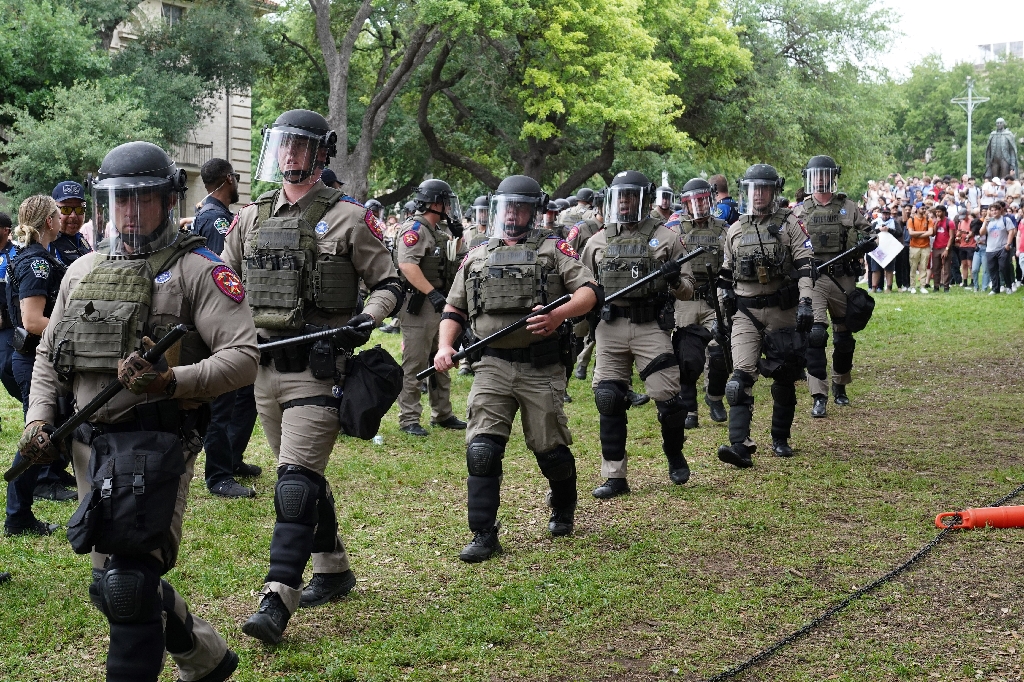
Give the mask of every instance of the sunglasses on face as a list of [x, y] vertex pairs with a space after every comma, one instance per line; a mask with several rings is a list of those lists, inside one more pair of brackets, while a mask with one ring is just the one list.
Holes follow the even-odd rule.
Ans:
[[64, 216], [69, 216], [73, 214], [73, 213], [79, 216], [84, 216], [86, 209], [86, 205], [80, 206], [62, 206], [58, 207], [60, 212]]

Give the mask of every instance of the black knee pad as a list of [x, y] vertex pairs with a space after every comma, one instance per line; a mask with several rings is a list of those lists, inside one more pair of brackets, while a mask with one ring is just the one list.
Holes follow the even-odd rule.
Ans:
[[278, 481], [275, 487], [274, 503], [279, 523], [292, 523], [311, 527], [317, 524], [317, 501], [324, 486], [323, 477], [303, 467], [295, 465], [287, 465], [279, 468]]
[[97, 582], [97, 589], [103, 606], [102, 611], [111, 623], [128, 624], [149, 622], [158, 617], [163, 607], [158, 597], [158, 589], [160, 582], [160, 575], [156, 560], [150, 558], [113, 556], [104, 577]]
[[852, 369], [854, 352], [856, 344], [856, 341], [852, 333], [848, 331], [836, 331], [834, 338], [833, 367], [834, 372], [838, 374], [846, 374]]
[[325, 480], [319, 497], [317, 501], [317, 522], [314, 534], [312, 552], [333, 552], [335, 548], [338, 527], [333, 493], [329, 484]]
[[752, 404], [753, 400], [752, 396], [746, 394], [746, 390], [754, 385], [754, 376], [740, 370], [735, 370], [732, 376], [725, 386], [725, 397], [730, 406], [734, 406], [748, 404]]
[[717, 344], [708, 345], [707, 352], [708, 358], [709, 372], [716, 371], [724, 373], [728, 373], [728, 363], [724, 348]]
[[828, 339], [828, 334], [827, 325], [820, 323], [813, 323], [811, 329], [808, 334], [808, 348], [826, 348]]
[[827, 327], [823, 324], [819, 323], [815, 323], [808, 335], [808, 345], [806, 353], [807, 372], [812, 376], [820, 380], [826, 380], [827, 372], [826, 346], [828, 338]]
[[599, 414], [609, 416], [624, 415], [630, 404], [626, 397], [629, 387], [625, 382], [603, 380], [598, 383], [594, 390], [595, 402]]
[[502, 460], [505, 449], [505, 443], [495, 436], [481, 435], [474, 437], [467, 446], [466, 455], [468, 472], [470, 476], [497, 477], [502, 475]]
[[790, 381], [783, 381], [775, 380], [771, 387], [771, 394], [775, 403], [780, 405], [793, 406], [797, 405], [797, 398], [794, 383]]
[[574, 479], [577, 474], [574, 457], [567, 446], [561, 445], [548, 452], [535, 454], [541, 473], [550, 481], [564, 481]]
[[673, 418], [677, 416], [684, 417], [687, 411], [687, 406], [682, 396], [678, 394], [667, 400], [663, 401], [655, 401], [659, 422], [663, 424], [672, 423]]

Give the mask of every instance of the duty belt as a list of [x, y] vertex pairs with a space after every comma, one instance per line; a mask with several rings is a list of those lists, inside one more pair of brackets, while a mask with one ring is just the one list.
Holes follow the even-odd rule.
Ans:
[[[852, 268], [848, 267], [848, 263], [844, 261], [840, 261], [829, 266], [818, 274], [826, 274], [835, 277], [841, 277], [854, 274]], [[814, 267], [818, 267], [826, 261], [821, 261], [815, 260], [813, 264]]]
[[751, 297], [737, 296], [737, 302], [742, 304], [749, 308], [759, 309], [771, 307], [779, 307], [781, 304], [781, 296], [777, 293], [755, 296]]
[[698, 284], [694, 291], [693, 298], [694, 300], [703, 299], [707, 300], [712, 292], [712, 287], [710, 282], [703, 282]]
[[[560, 362], [559, 351], [560, 347], [559, 338], [555, 337], [538, 342], [524, 348], [494, 348], [489, 346], [483, 349], [483, 355], [498, 358], [508, 362], [521, 363], [530, 363], [538, 367], [542, 367]], [[545, 359], [538, 363], [537, 359]]]
[[145, 403], [135, 406], [132, 411], [132, 418], [114, 423], [86, 422], [75, 430], [74, 439], [91, 446], [93, 440], [98, 436], [110, 433], [119, 433], [139, 431], [158, 431], [181, 435], [200, 427], [202, 409], [188, 410], [181, 410], [176, 400], [165, 400], [154, 403]]
[[660, 306], [653, 303], [644, 303], [626, 306], [620, 306], [613, 304], [606, 304], [601, 310], [601, 320], [609, 322], [619, 318], [626, 318], [635, 324], [641, 324], [656, 321]]

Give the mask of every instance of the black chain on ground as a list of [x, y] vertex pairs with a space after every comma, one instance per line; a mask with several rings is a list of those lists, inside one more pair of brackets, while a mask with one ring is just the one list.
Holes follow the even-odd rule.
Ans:
[[[733, 678], [765, 661], [790, 644], [805, 636], [824, 622], [849, 606], [852, 602], [869, 593], [901, 574], [925, 556], [948, 535], [954, 530], [953, 526], [961, 523], [962, 519], [958, 516], [947, 518], [947, 526], [905, 562], [869, 584], [856, 590], [844, 598], [831, 605], [823, 612], [800, 628], [769, 647], [759, 652], [744, 662], [706, 680], [706, 682], [720, 682]], [[992, 507], [1001, 506], [1024, 492], [1024, 483], [1011, 492], [988, 506]]]

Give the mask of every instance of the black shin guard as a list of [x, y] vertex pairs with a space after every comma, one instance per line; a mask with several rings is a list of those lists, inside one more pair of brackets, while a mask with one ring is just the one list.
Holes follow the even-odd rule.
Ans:
[[551, 506], [555, 509], [575, 508], [577, 501], [577, 473], [574, 456], [567, 446], [562, 445], [547, 453], [534, 453], [540, 469], [549, 482], [551, 493]]
[[848, 373], [852, 370], [854, 353], [856, 345], [856, 341], [852, 333], [845, 331], [840, 332], [836, 331], [834, 339], [833, 358], [833, 373], [839, 375]]
[[727, 370], [720, 370], [712, 366], [708, 372], [708, 380], [706, 392], [710, 396], [724, 396], [725, 386], [729, 376]]
[[279, 467], [274, 499], [277, 518], [270, 546], [270, 566], [265, 581], [282, 583], [296, 589], [302, 588], [302, 574], [311, 556], [318, 517], [317, 502], [326, 486], [323, 477], [303, 467], [292, 465]]
[[[696, 383], [692, 384], [684, 383], [680, 385], [680, 390], [678, 396], [682, 402], [682, 404], [686, 413], [697, 413], [698, 405], [697, 397], [698, 393]], [[715, 395], [721, 395], [720, 393]]]
[[753, 396], [747, 396], [747, 400], [730, 406], [728, 424], [729, 439], [731, 444], [736, 444], [745, 442], [749, 438], [750, 432], [750, 425], [752, 420], [753, 404]]
[[[663, 444], [663, 451], [670, 462], [675, 461], [681, 456], [685, 440], [684, 424], [688, 409], [681, 396], [677, 395], [666, 401], [656, 401], [659, 421], [661, 425], [661, 432]], [[697, 405], [694, 401], [694, 410]]]
[[164, 628], [162, 616], [162, 604], [158, 595], [160, 581], [158, 562], [150, 557], [122, 557], [114, 555], [110, 560], [107, 571], [98, 589], [104, 604], [103, 611], [111, 625], [106, 678], [108, 682], [156, 682], [163, 665], [164, 647]]
[[770, 389], [773, 399], [773, 404], [771, 428], [772, 439], [789, 439], [791, 435], [791, 428], [794, 417], [797, 400], [795, 387], [792, 381], [775, 381]]
[[627, 427], [627, 418], [625, 414], [617, 415], [608, 415], [600, 414], [600, 436], [603, 459], [610, 461], [622, 461], [626, 453]]
[[175, 590], [166, 580], [162, 580], [163, 602], [163, 609], [166, 620], [164, 636], [166, 651], [171, 654], [180, 654], [188, 652], [194, 648], [194, 640], [192, 634], [192, 616], [187, 611], [184, 621], [179, 617], [175, 610]]
[[338, 527], [334, 497], [329, 485], [326, 480], [317, 503], [317, 523], [313, 537], [312, 552], [331, 552], [335, 550]]
[[471, 475], [467, 477], [468, 501], [468, 523], [471, 531], [487, 530], [495, 526], [497, 519], [497, 513], [500, 503], [500, 478], [496, 476], [479, 476]]

